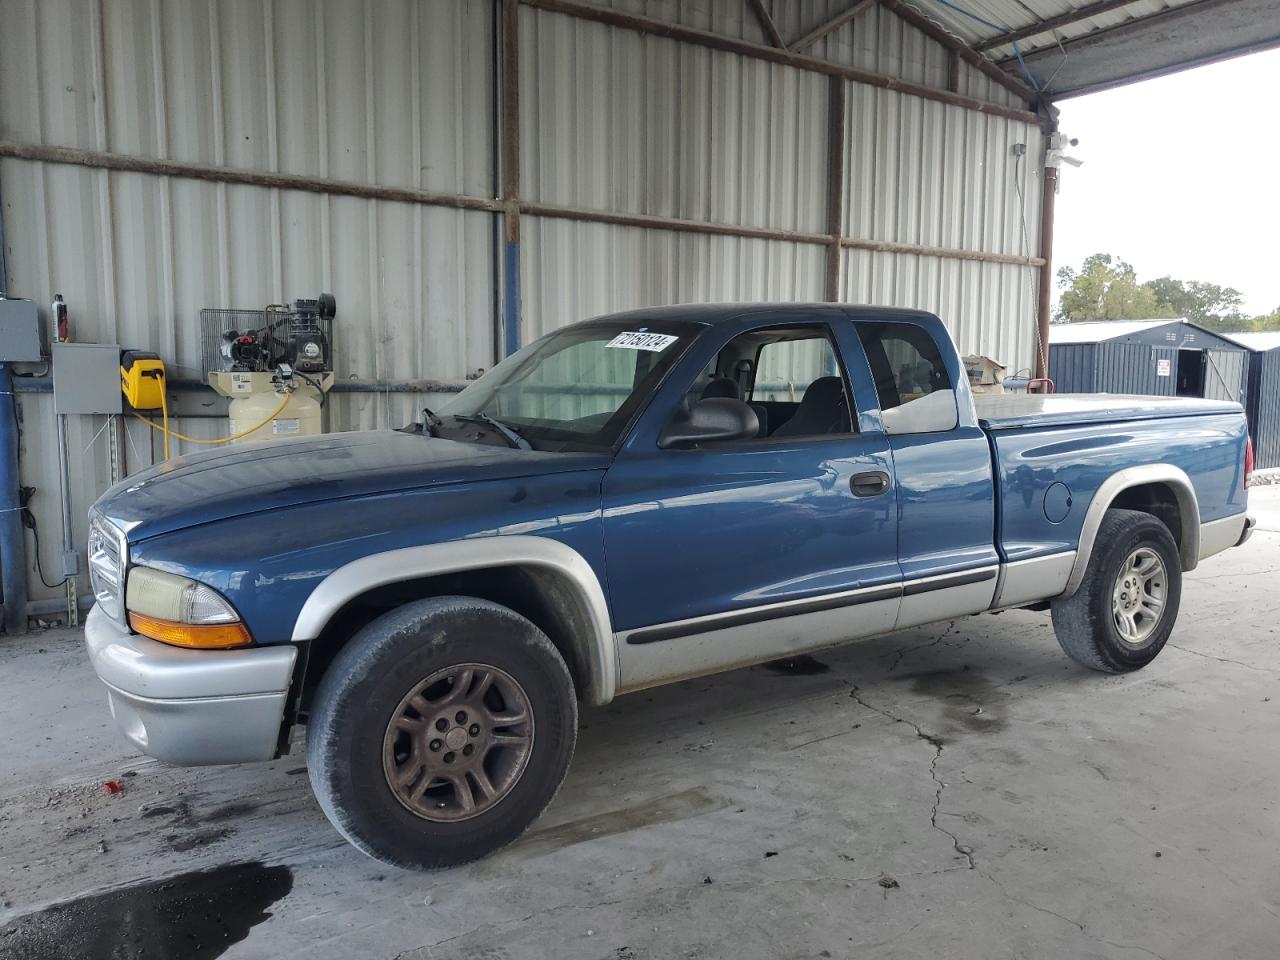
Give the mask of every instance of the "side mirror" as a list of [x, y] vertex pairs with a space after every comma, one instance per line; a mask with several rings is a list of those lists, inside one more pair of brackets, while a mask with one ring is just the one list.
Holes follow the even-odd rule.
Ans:
[[659, 447], [665, 449], [693, 445], [704, 442], [748, 439], [756, 436], [760, 425], [755, 411], [747, 404], [740, 400], [729, 398], [708, 398], [693, 403], [686, 412], [678, 413], [661, 435], [658, 442]]

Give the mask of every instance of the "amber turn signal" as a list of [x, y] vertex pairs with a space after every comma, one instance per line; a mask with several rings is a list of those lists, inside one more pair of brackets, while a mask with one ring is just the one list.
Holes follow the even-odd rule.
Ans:
[[161, 642], [177, 646], [199, 649], [225, 649], [252, 645], [252, 637], [242, 622], [214, 624], [187, 624], [158, 618], [138, 613], [130, 613], [129, 621], [133, 630], [142, 635]]

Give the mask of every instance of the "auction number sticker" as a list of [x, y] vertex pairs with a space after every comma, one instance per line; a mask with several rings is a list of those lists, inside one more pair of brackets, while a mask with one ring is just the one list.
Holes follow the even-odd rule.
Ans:
[[617, 335], [606, 347], [648, 351], [653, 352], [661, 352], [678, 339], [676, 335], [669, 335], [647, 332], [625, 332]]

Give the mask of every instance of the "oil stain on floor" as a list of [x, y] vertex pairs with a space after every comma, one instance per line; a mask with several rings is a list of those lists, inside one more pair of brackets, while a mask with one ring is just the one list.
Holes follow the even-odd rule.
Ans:
[[788, 675], [811, 675], [825, 673], [831, 669], [829, 665], [809, 655], [798, 655], [782, 659], [767, 662], [763, 664], [764, 668], [773, 672]]
[[490, 865], [504, 865], [532, 858], [572, 845], [660, 824], [692, 818], [725, 807], [725, 803], [710, 796], [704, 788], [696, 787], [691, 789], [642, 802], [631, 807], [607, 812], [536, 830], [507, 850], [490, 859]]
[[248, 861], [146, 882], [55, 905], [17, 919], [0, 930], [0, 957], [4, 960], [149, 960], [211, 960], [247, 937], [251, 929], [271, 916], [267, 908], [289, 894], [294, 883], [290, 868]]

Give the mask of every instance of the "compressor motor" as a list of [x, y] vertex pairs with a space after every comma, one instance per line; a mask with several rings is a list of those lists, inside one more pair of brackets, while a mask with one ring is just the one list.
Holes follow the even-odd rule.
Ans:
[[[321, 373], [331, 369], [330, 333], [332, 320], [336, 313], [336, 301], [331, 294], [323, 293], [315, 299], [299, 299], [288, 305], [270, 305], [260, 312], [238, 311], [204, 311], [216, 315], [227, 313], [262, 316], [262, 326], [251, 329], [222, 329], [219, 333], [220, 368], [224, 370], [246, 372], [265, 372], [279, 369], [283, 366], [302, 373]], [[209, 319], [221, 320], [220, 315]]]

